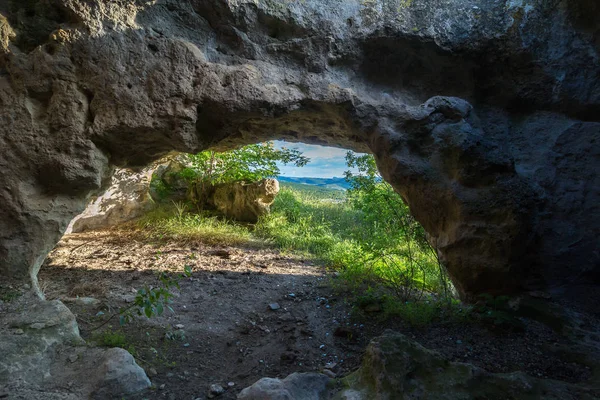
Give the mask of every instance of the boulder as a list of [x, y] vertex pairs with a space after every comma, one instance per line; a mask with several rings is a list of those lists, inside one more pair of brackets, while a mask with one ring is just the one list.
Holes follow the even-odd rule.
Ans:
[[112, 177], [111, 186], [102, 194], [91, 201], [83, 212], [74, 218], [66, 229], [66, 234], [111, 227], [139, 217], [154, 207], [155, 204], [149, 193], [150, 182], [155, 166], [136, 172], [126, 169], [117, 169]]
[[172, 203], [170, 202], [187, 201], [191, 183], [180, 174], [188, 166], [182, 156], [176, 156], [171, 159], [164, 162], [153, 172], [150, 187], [150, 195], [155, 202]]
[[120, 348], [113, 348], [107, 350], [104, 354], [96, 373], [97, 384], [92, 396], [95, 399], [112, 399], [119, 395], [127, 395], [139, 392], [150, 387], [151, 383], [145, 372], [135, 361], [132, 355], [125, 350]]
[[215, 186], [209, 201], [214, 207], [214, 208], [227, 217], [239, 221], [256, 223], [259, 217], [269, 213], [270, 207], [279, 191], [279, 182], [275, 179], [265, 179], [253, 183], [237, 182], [221, 184]]
[[11, 398], [32, 400], [53, 399], [112, 399], [141, 391], [150, 387], [150, 382], [143, 371], [128, 352], [120, 348], [110, 349], [87, 347], [80, 336], [75, 317], [71, 311], [58, 300], [43, 301], [29, 293], [25, 292], [11, 301], [0, 305], [0, 386], [0, 394], [9, 393]]
[[328, 385], [331, 380], [327, 376], [317, 373], [294, 373], [282, 380], [275, 378], [263, 378], [258, 381], [249, 387], [242, 390], [238, 396], [238, 400], [322, 400], [326, 399]]
[[571, 400], [596, 399], [600, 394], [599, 389], [552, 380], [535, 378], [520, 372], [506, 373], [491, 373], [467, 363], [451, 362], [435, 351], [429, 350], [398, 332], [385, 331], [384, 335], [371, 341], [363, 358], [362, 365], [358, 371], [344, 379], [349, 388], [335, 395], [334, 400], [398, 400], [409, 399], [454, 400], [483, 399], [494, 400], [517, 399], [542, 399]]

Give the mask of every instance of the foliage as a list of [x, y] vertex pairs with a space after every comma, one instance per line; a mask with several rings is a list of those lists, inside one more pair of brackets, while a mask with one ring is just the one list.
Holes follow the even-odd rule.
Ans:
[[293, 164], [299, 167], [306, 165], [310, 160], [297, 150], [284, 148], [276, 149], [272, 141], [265, 143], [248, 145], [235, 150], [224, 152], [206, 151], [193, 155], [188, 156], [190, 167], [183, 170], [180, 175], [189, 180], [211, 184], [240, 181], [253, 182], [266, 178], [276, 177], [280, 172], [276, 163]]
[[128, 343], [125, 334], [121, 332], [115, 331], [109, 329], [100, 333], [93, 338], [100, 346], [109, 347], [113, 347], [128, 348]]
[[[414, 231], [420, 228], [414, 221], [413, 229], [408, 231], [401, 226], [392, 224], [398, 218], [389, 208], [391, 203], [385, 203], [383, 199], [376, 202], [378, 196], [359, 193], [350, 194], [348, 201], [340, 203], [318, 198], [310, 190], [300, 191], [283, 184], [282, 189], [275, 201], [270, 215], [263, 217], [255, 227], [255, 235], [284, 250], [305, 252], [339, 270], [346, 291], [362, 293], [369, 287], [384, 286], [394, 289], [395, 296], [403, 301], [424, 291], [433, 292], [443, 292], [448, 284], [443, 271], [437, 263], [437, 256], [425, 243], [415, 244], [413, 239], [407, 244], [408, 239], [419, 236]], [[376, 188], [382, 187], [377, 183]]]
[[165, 272], [161, 272], [158, 276], [159, 284], [156, 288], [146, 285], [142, 288], [138, 290], [134, 301], [133, 305], [124, 309], [120, 310], [120, 324], [122, 325], [133, 320], [136, 315], [141, 316], [145, 316], [149, 318], [162, 315], [165, 309], [174, 310], [170, 307], [172, 294], [170, 289], [175, 288], [179, 289], [179, 279], [189, 278], [192, 274], [191, 267], [186, 265], [184, 268], [184, 273], [174, 277], [171, 276]]
[[[357, 238], [360, 243], [365, 256], [361, 259], [384, 283], [394, 291], [398, 298], [405, 302], [415, 297], [421, 297], [423, 292], [430, 291], [442, 292], [447, 295], [450, 284], [437, 256], [437, 251], [430, 245], [423, 227], [411, 216], [409, 208], [389, 184], [380, 178], [373, 155], [357, 155], [348, 151], [346, 158], [349, 167], [354, 168], [359, 172], [346, 171], [345, 176], [352, 186], [347, 195], [354, 209], [361, 211], [361, 237]], [[430, 279], [435, 276], [439, 278], [437, 282]]]
[[161, 201], [167, 198], [171, 194], [171, 190], [166, 184], [163, 180], [153, 175], [150, 182], [150, 191], [152, 195], [157, 197], [157, 200]]
[[165, 272], [158, 273], [158, 284], [156, 287], [147, 285], [137, 291], [133, 304], [128, 307], [120, 309], [118, 314], [113, 314], [101, 324], [90, 331], [96, 331], [110, 322], [115, 316], [119, 315], [119, 322], [121, 326], [132, 321], [137, 316], [145, 316], [149, 318], [162, 315], [165, 309], [174, 310], [170, 307], [172, 295], [171, 290], [174, 288], [180, 289], [179, 280], [186, 278], [191, 277], [192, 273], [191, 267], [186, 265], [183, 273], [174, 277]]
[[[443, 298], [445, 305], [450, 305], [452, 289], [445, 272], [437, 257], [437, 251], [431, 246], [423, 229], [411, 215], [408, 207], [388, 183], [384, 182], [378, 172], [374, 158], [369, 155], [357, 155], [350, 152], [347, 156], [348, 168], [358, 172], [348, 171], [345, 175], [352, 188], [347, 193], [304, 185], [281, 183], [281, 190], [271, 208], [271, 214], [264, 216], [252, 227], [228, 223], [204, 213], [195, 215], [187, 214], [183, 205], [166, 212], [159, 210], [145, 217], [140, 223], [160, 238], [197, 238], [209, 243], [240, 243], [257, 239], [286, 251], [298, 252], [321, 261], [340, 272], [337, 288], [355, 297], [373, 288], [380, 288], [384, 300], [383, 315], [399, 315], [417, 325], [440, 312], [437, 308]], [[216, 180], [242, 176], [227, 174], [226, 169], [215, 175], [216, 168], [206, 173]], [[197, 165], [217, 165], [212, 155], [208, 153], [203, 155]], [[245, 162], [243, 158], [223, 154], [224, 160], [235, 160], [234, 164]], [[430, 307], [422, 304], [425, 298], [437, 304]], [[261, 169], [260, 175], [268, 169]], [[431, 298], [430, 293], [438, 293]]]

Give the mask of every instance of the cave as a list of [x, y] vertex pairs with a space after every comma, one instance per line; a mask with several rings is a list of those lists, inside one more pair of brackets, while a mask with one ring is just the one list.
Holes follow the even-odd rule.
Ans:
[[[46, 256], [59, 241], [71, 219], [83, 210], [90, 198], [106, 189], [115, 167], [141, 168], [171, 151], [194, 153], [207, 149], [223, 150], [273, 139], [332, 145], [374, 154], [383, 178], [394, 187], [430, 236], [461, 298], [469, 303], [482, 294], [520, 296], [539, 292], [560, 305], [597, 316], [594, 306], [600, 275], [600, 213], [598, 209], [600, 112], [600, 7], [592, 0], [534, 2], [471, 0], [284, 1], [166, 0], [132, 2], [52, 0], [5, 1], [0, 6], [0, 274], [3, 284], [29, 288], [41, 297], [37, 276]], [[61, 309], [62, 305], [39, 303], [41, 308]]]

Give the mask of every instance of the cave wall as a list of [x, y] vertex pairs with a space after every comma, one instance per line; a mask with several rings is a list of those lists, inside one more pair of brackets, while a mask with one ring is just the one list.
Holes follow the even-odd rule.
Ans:
[[503, 293], [533, 289], [557, 290], [581, 282], [597, 282], [600, 269], [598, 191], [600, 116], [600, 8], [594, 0], [228, 0], [25, 0], [8, 0], [0, 4], [0, 274], [5, 279], [34, 278], [45, 256], [60, 238], [70, 220], [84, 209], [87, 200], [107, 185], [114, 166], [141, 167], [170, 151], [195, 152], [208, 148], [223, 149], [274, 138], [340, 146], [374, 153], [384, 178], [396, 188], [434, 240], [458, 290], [467, 298], [482, 292]]

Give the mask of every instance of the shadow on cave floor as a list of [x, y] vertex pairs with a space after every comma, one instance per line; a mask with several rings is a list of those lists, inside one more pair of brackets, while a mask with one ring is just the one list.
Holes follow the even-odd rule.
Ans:
[[[155, 389], [130, 399], [204, 399], [209, 385], [216, 383], [226, 387], [229, 382], [236, 384], [219, 399], [234, 399], [239, 391], [262, 377], [284, 377], [291, 373], [321, 370], [326, 363], [337, 363], [337, 375], [343, 375], [355, 369], [369, 340], [390, 328], [408, 335], [427, 347], [440, 351], [451, 360], [469, 362], [493, 372], [524, 371], [534, 376], [552, 378], [574, 382], [587, 379], [591, 373], [585, 366], [560, 359], [550, 348], [565, 340], [540, 323], [529, 321], [525, 332], [497, 333], [470, 322], [433, 323], [423, 328], [410, 327], [402, 321], [354, 313], [352, 307], [331, 287], [336, 275], [314, 262], [267, 248], [237, 246], [217, 247], [200, 243], [150, 242], [115, 230], [66, 235], [51, 254], [40, 272], [40, 282], [47, 298], [64, 300], [77, 317], [82, 335], [87, 341], [121, 346], [130, 351], [150, 376]], [[182, 272], [185, 265], [193, 266], [193, 276], [182, 281], [180, 290], [175, 290], [173, 311], [152, 319], [140, 318], [122, 328], [117, 319], [94, 331], [109, 315], [132, 303], [136, 289], [157, 283], [156, 273], [160, 271]], [[100, 303], [84, 305], [73, 299], [77, 297], [94, 297]], [[274, 311], [269, 309], [270, 303], [278, 303], [281, 308]]]

